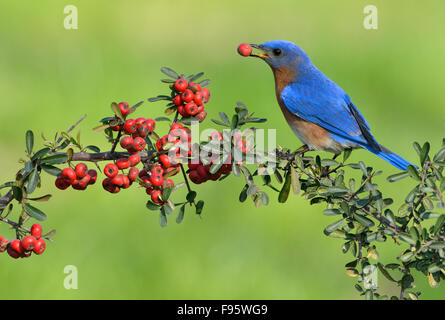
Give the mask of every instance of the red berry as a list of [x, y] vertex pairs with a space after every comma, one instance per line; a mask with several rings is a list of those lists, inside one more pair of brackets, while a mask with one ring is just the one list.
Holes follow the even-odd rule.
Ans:
[[74, 171], [76, 172], [77, 178], [82, 178], [86, 175], [87, 175], [88, 168], [87, 167], [84, 163], [80, 163], [76, 165]]
[[79, 180], [78, 184], [74, 185], [73, 186], [74, 189], [81, 190], [85, 190], [88, 185], [89, 185], [91, 178], [88, 174], [87, 175], [83, 177], [83, 178]]
[[186, 117], [188, 116], [183, 105], [179, 105], [181, 106], [178, 106], [177, 110], [181, 116]]
[[7, 251], [7, 252], [12, 258], [16, 259], [22, 256], [21, 255], [21, 254], [17, 252], [10, 246], [8, 246]]
[[117, 175], [113, 178], [111, 180], [111, 184], [115, 185], [113, 186], [117, 186], [121, 187], [124, 183], [123, 176], [124, 175], [121, 174]]
[[36, 240], [35, 245], [33, 249], [33, 252], [38, 255], [42, 254], [45, 250], [46, 248], [46, 244], [43, 238], [39, 238], [41, 239]]
[[169, 179], [165, 179], [162, 186], [163, 188], [168, 187], [169, 187], [173, 188], [174, 186], [175, 185], [173, 180]]
[[243, 153], [247, 153], [248, 149], [248, 145], [246, 141], [242, 140], [241, 140], [237, 142], [237, 146]]
[[203, 102], [206, 103], [209, 101], [210, 97], [210, 90], [207, 88], [203, 88], [201, 92], [202, 92], [203, 98]]
[[20, 240], [16, 239], [12, 241], [11, 242], [9, 246], [16, 252], [20, 254], [22, 254], [24, 252], [24, 248], [23, 248], [21, 243]]
[[95, 183], [97, 179], [97, 171], [93, 169], [89, 169], [87, 173], [90, 178], [89, 184], [91, 185], [95, 184]]
[[137, 132], [138, 136], [143, 138], [147, 137], [150, 132], [148, 125], [146, 123], [142, 123], [137, 129]]
[[125, 169], [129, 168], [130, 166], [130, 161], [126, 158], [121, 158], [116, 161], [116, 163], [117, 167], [122, 170]]
[[7, 248], [9, 241], [9, 240], [4, 238], [0, 236], [0, 252], [4, 252]]
[[32, 225], [31, 228], [30, 233], [31, 231], [31, 235], [38, 239], [42, 236], [42, 226], [38, 223], [36, 223]]
[[25, 236], [21, 241], [21, 244], [24, 250], [29, 251], [33, 249], [37, 240], [34, 236], [28, 235], [29, 236]]
[[122, 188], [126, 189], [130, 187], [131, 183], [131, 182], [128, 176], [126, 175], [122, 175], [122, 181], [123, 179]]
[[133, 119], [127, 119], [123, 127], [124, 132], [127, 134], [131, 134], [135, 132], [137, 128], [136, 121]]
[[115, 177], [118, 173], [118, 167], [114, 163], [110, 163], [106, 165], [104, 169], [104, 173], [107, 177], [111, 178]]
[[137, 168], [133, 167], [131, 168], [130, 169], [128, 175], [129, 180], [133, 182], [134, 181], [135, 181], [139, 174], [139, 170]]
[[145, 124], [146, 119], [142, 117], [138, 118], [135, 120], [135, 122], [137, 127], [139, 127], [144, 124]]
[[165, 154], [164, 154], [160, 156], [159, 159], [161, 163], [165, 168], [170, 167], [171, 163], [171, 161], [169, 157]]
[[111, 130], [114, 131], [119, 131], [120, 130], [120, 126], [118, 125], [113, 125], [115, 126], [110, 126]]
[[154, 175], [161, 175], [161, 177], [164, 173], [164, 170], [159, 166], [158, 165], [154, 166], [151, 170], [151, 174]]
[[60, 177], [55, 180], [55, 184], [58, 189], [63, 190], [67, 189], [70, 185], [70, 183], [61, 177]]
[[153, 185], [154, 186], [158, 187], [162, 185], [164, 181], [163, 177], [161, 176], [163, 175], [152, 175], [150, 178], [150, 180]]
[[120, 102], [118, 105], [119, 108], [122, 115], [122, 116], [126, 117], [130, 112], [129, 104], [126, 102]]
[[191, 82], [190, 84], [189, 82], [189, 87], [187, 88], [191, 90], [195, 93], [199, 91], [201, 91], [201, 86], [199, 84]]
[[195, 93], [194, 97], [194, 101], [197, 105], [201, 105], [203, 102], [203, 95], [201, 91], [199, 91]]
[[181, 78], [177, 80], [176, 81], [174, 85], [175, 89], [179, 92], [183, 92], [188, 86], [188, 82], [184, 79]]
[[123, 138], [122, 138], [120, 142], [121, 147], [125, 149], [126, 149], [130, 148], [133, 144], [134, 143], [134, 139], [132, 137], [128, 136], [127, 136]]
[[185, 105], [185, 111], [190, 115], [196, 115], [198, 110], [198, 106], [194, 102], [190, 102]]
[[179, 94], [175, 96], [172, 101], [175, 105], [180, 106], [178, 105], [182, 105], [183, 102], [182, 101], [181, 95]]
[[138, 151], [142, 151], [145, 148], [146, 144], [144, 139], [140, 137], [138, 137], [134, 139], [133, 148]]
[[170, 131], [177, 129], [181, 129], [185, 127], [180, 123], [175, 123], [170, 127]]
[[136, 154], [129, 156], [128, 159], [130, 163], [130, 166], [133, 167], [137, 165], [140, 161], [141, 159], [140, 155]]
[[154, 130], [156, 126], [156, 124], [154, 120], [152, 119], [147, 119], [145, 123], [148, 127], [149, 131], [149, 133], [152, 133]]
[[210, 139], [213, 140], [221, 141], [223, 140], [223, 136], [222, 136], [221, 132], [217, 131], [213, 131], [215, 132], [212, 132]]
[[151, 198], [153, 202], [158, 204], [162, 204], [162, 199], [161, 201], [160, 197], [162, 194], [162, 192], [158, 190], [153, 190], [151, 193]]
[[61, 173], [61, 177], [65, 180], [71, 183], [72, 182], [77, 178], [76, 172], [71, 168], [64, 168]]
[[249, 44], [243, 43], [239, 45], [237, 50], [239, 54], [245, 57], [249, 56], [252, 52], [252, 48]]
[[206, 118], [207, 114], [207, 112], [205, 111], [200, 112], [198, 115], [197, 113], [197, 117], [199, 121], [200, 122], [201, 122]]
[[194, 183], [196, 184], [200, 184], [202, 182], [201, 179], [200, 175], [199, 174], [196, 170], [192, 170], [191, 172], [190, 170], [189, 176], [190, 180]]
[[192, 101], [194, 98], [194, 94], [192, 90], [188, 89], [186, 90], [182, 93], [181, 97], [184, 103], [188, 103]]

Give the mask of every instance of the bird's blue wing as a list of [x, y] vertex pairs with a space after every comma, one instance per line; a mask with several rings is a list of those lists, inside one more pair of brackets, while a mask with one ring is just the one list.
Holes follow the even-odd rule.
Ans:
[[368, 145], [376, 150], [380, 150], [380, 146], [375, 140], [370, 132], [369, 125], [355, 106], [354, 106], [349, 97], [338, 85], [326, 78], [322, 79], [311, 79], [312, 81], [293, 83], [285, 87], [282, 91], [280, 97], [287, 109], [294, 114], [305, 120], [316, 124], [324, 128], [330, 132], [348, 141], [357, 143], [361, 145]]

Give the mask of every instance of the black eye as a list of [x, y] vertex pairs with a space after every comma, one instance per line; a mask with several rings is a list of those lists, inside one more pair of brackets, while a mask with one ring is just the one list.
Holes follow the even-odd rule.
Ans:
[[282, 52], [281, 49], [275, 48], [277, 49], [273, 49], [273, 53], [276, 57], [277, 56], [281, 55]]

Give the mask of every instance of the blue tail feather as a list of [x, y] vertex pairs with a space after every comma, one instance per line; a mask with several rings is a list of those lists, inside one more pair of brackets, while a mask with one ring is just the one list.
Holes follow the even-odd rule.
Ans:
[[414, 165], [408, 161], [386, 148], [382, 146], [381, 147], [382, 151], [377, 151], [374, 149], [368, 146], [364, 146], [365, 148], [391, 164], [397, 168], [401, 170], [407, 170], [407, 165], [411, 165], [417, 168], [418, 167]]

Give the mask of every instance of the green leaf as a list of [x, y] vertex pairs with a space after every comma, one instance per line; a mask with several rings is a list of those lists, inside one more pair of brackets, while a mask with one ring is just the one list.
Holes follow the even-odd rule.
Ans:
[[204, 204], [204, 201], [203, 200], [199, 200], [196, 205], [196, 214], [200, 215], [202, 212]]
[[247, 191], [249, 187], [249, 186], [247, 183], [243, 188], [239, 196], [239, 200], [240, 202], [244, 202], [247, 198]]
[[343, 225], [346, 220], [345, 218], [342, 219], [337, 221], [329, 225], [324, 229], [324, 233], [327, 235], [331, 234], [333, 232]]
[[238, 115], [236, 113], [232, 118], [231, 129], [234, 130], [238, 127], [239, 119]]
[[416, 239], [413, 238], [413, 236], [407, 233], [399, 233], [398, 235], [399, 239], [412, 245], [415, 245], [416, 243]]
[[169, 198], [172, 191], [172, 187], [166, 187], [162, 190], [162, 194], [161, 197], [163, 201], [167, 201]]
[[183, 220], [185, 212], [185, 204], [183, 204], [180, 209], [177, 217], [176, 220], [176, 221], [179, 225]]
[[291, 185], [291, 181], [290, 172], [289, 170], [286, 172], [285, 181], [279, 195], [278, 199], [279, 203], [284, 203], [287, 201], [289, 194]]
[[354, 214], [354, 219], [358, 222], [364, 226], [368, 228], [372, 228], [375, 225], [373, 221], [366, 217], [362, 216], [358, 214]]
[[196, 197], [197, 193], [194, 191], [190, 191], [186, 196], [186, 200], [191, 203], [193, 202]]
[[146, 205], [146, 206], [149, 210], [156, 211], [160, 209], [161, 207], [160, 205], [156, 204], [153, 202], [149, 200]]
[[166, 227], [167, 225], [167, 219], [164, 207], [161, 207], [160, 214], [160, 226], [162, 227]]
[[347, 161], [347, 160], [350, 156], [352, 152], [352, 150], [350, 147], [349, 149], [345, 149], [343, 153], [343, 163]]
[[437, 234], [441, 229], [445, 222], [445, 214], [443, 214], [438, 218], [433, 230], [434, 235], [438, 235]]
[[444, 192], [445, 190], [445, 178], [444, 176], [441, 180], [440, 185], [440, 192]]
[[35, 161], [35, 160], [40, 158], [49, 152], [50, 152], [51, 149], [48, 147], [44, 147], [46, 148], [43, 148], [39, 150], [31, 157], [31, 161]]
[[26, 190], [27, 194], [32, 194], [35, 190], [38, 184], [40, 176], [39, 175], [37, 168], [33, 168], [35, 169], [33, 170], [28, 181], [28, 184]]
[[54, 176], [58, 176], [61, 172], [62, 170], [54, 166], [45, 164], [41, 164], [40, 167], [47, 173]]
[[338, 209], [327, 209], [323, 211], [323, 214], [329, 216], [337, 215], [341, 214], [340, 210]]
[[31, 198], [27, 198], [27, 200], [39, 202], [44, 202], [49, 201], [52, 196], [51, 194], [48, 194], [43, 196]]
[[163, 101], [170, 101], [171, 99], [171, 97], [166, 95], [157, 95], [159, 96], [148, 98], [149, 103], [150, 102]]
[[96, 146], [92, 145], [88, 145], [90, 146], [86, 146], [85, 149], [88, 149], [96, 153], [99, 153], [100, 152], [100, 148]]
[[161, 72], [170, 77], [174, 79], [178, 79], [180, 78], [178, 74], [173, 70], [167, 67], [162, 67], [161, 70]]
[[420, 161], [422, 166], [423, 166], [428, 156], [428, 154], [430, 150], [430, 145], [427, 141], [423, 146], [421, 150], [420, 157]]
[[377, 263], [377, 265], [381, 273], [389, 280], [393, 282], [397, 282], [389, 273], [381, 263], [379, 263], [381, 262]]
[[42, 221], [46, 220], [46, 215], [39, 209], [27, 203], [24, 204], [24, 209], [27, 214], [31, 217], [36, 219], [37, 220]]
[[112, 102], [111, 105], [111, 110], [113, 111], [117, 118], [122, 119], [120, 120], [124, 121], [124, 118], [117, 103], [116, 102]]
[[301, 186], [299, 178], [299, 176], [293, 166], [290, 166], [291, 180], [291, 184], [293, 192], [295, 195], [299, 194], [301, 190]]
[[433, 161], [435, 162], [444, 161], [445, 159], [445, 147], [443, 148], [434, 156]]
[[41, 158], [42, 163], [47, 164], [62, 164], [67, 162], [68, 161], [68, 157], [67, 154], [56, 154], [58, 155], [54, 155], [46, 157], [42, 159]]
[[408, 262], [413, 256], [414, 258], [415, 253], [411, 252], [407, 252], [409, 253], [406, 253], [401, 256], [400, 255], [400, 260], [403, 262]]
[[34, 135], [32, 131], [30, 130], [29, 129], [26, 133], [26, 145], [27, 153], [30, 155], [32, 152], [34, 144]]
[[390, 182], [395, 182], [399, 180], [403, 179], [409, 176], [410, 175], [406, 172], [402, 172], [400, 173], [394, 174], [387, 177], [387, 180]]
[[13, 192], [13, 196], [16, 201], [21, 202], [23, 198], [23, 192], [21, 188], [17, 186], [13, 186], [12, 188]]
[[407, 170], [408, 173], [410, 177], [414, 179], [414, 180], [421, 181], [421, 179], [416, 168], [414, 166], [410, 165], [408, 165]]

